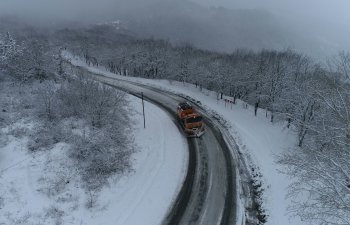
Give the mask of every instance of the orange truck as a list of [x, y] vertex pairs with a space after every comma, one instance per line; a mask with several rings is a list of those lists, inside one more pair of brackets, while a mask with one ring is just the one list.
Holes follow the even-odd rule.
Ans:
[[178, 104], [177, 111], [177, 116], [184, 130], [188, 137], [199, 137], [203, 135], [205, 131], [205, 125], [204, 125], [202, 116], [194, 110], [194, 108], [187, 102], [182, 102]]

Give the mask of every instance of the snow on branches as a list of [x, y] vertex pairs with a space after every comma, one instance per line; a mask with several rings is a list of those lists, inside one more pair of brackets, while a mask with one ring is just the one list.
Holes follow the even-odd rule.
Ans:
[[9, 59], [15, 55], [21, 52], [20, 47], [18, 46], [16, 41], [8, 31], [6, 34], [0, 34], [0, 65], [2, 64], [6, 64]]

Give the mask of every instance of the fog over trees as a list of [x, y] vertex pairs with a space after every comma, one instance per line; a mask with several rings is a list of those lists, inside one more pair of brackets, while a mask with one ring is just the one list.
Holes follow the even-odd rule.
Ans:
[[[276, 23], [276, 11], [268, 12], [268, 5], [248, 6], [242, 2], [239, 9], [209, 8], [187, 1], [171, 2], [133, 2], [129, 4], [107, 0], [101, 1], [97, 7], [93, 1], [65, 1], [46, 3], [40, 0], [32, 1], [29, 5], [19, 0], [11, 2], [2, 2], [0, 25], [0, 84], [3, 90], [15, 93], [24, 104], [4, 102], [6, 108], [0, 122], [12, 121], [21, 117], [16, 111], [31, 113], [42, 123], [37, 132], [39, 139], [33, 139], [29, 146], [33, 151], [46, 147], [63, 140], [74, 144], [71, 154], [77, 162], [85, 161], [77, 166], [88, 188], [99, 189], [92, 184], [103, 184], [111, 173], [127, 171], [130, 167], [130, 158], [133, 148], [126, 148], [132, 140], [125, 137], [129, 124], [124, 111], [114, 112], [114, 107], [123, 108], [126, 104], [123, 94], [77, 76], [72, 77], [69, 72], [71, 68], [60, 55], [63, 48], [81, 57], [90, 65], [99, 65], [116, 74], [154, 79], [166, 79], [194, 83], [199, 90], [205, 88], [245, 101], [254, 107], [256, 111], [263, 110], [272, 122], [284, 122], [286, 127], [296, 133], [295, 147], [286, 154], [278, 157], [278, 161], [285, 166], [283, 172], [289, 175], [294, 181], [290, 188], [290, 197], [294, 200], [290, 212], [313, 224], [350, 224], [350, 54], [346, 45], [336, 41], [346, 36], [345, 32], [330, 35], [338, 37], [321, 42], [306, 34], [300, 36], [280, 21]], [[90, 132], [79, 135], [73, 134], [69, 137], [65, 135], [67, 127], [56, 125], [73, 119], [82, 123], [73, 125]], [[313, 56], [342, 49], [322, 63]], [[27, 23], [40, 23], [39, 27], [26, 24], [13, 18], [5, 18], [5, 14], [31, 19]], [[285, 5], [271, 0], [271, 8], [278, 10]], [[110, 150], [120, 140], [118, 151]], [[322, 13], [330, 3], [322, 2]], [[93, 179], [102, 174], [104, 179], [97, 181]], [[110, 159], [121, 160], [118, 164], [111, 163]], [[132, 11], [137, 17], [125, 17]], [[64, 25], [72, 21], [78, 21], [73, 25]], [[39, 9], [44, 13], [34, 16]], [[341, 27], [346, 23], [342, 21], [337, 24]], [[340, 15], [336, 18], [347, 18]], [[310, 10], [315, 6], [308, 6]]]
[[56, 26], [64, 24], [80, 24], [103, 23], [107, 21], [119, 21], [120, 26], [137, 35], [148, 38], [152, 37], [166, 39], [174, 43], [188, 42], [197, 47], [226, 52], [230, 52], [238, 48], [247, 48], [258, 50], [265, 48], [279, 50], [290, 48], [302, 53], [323, 59], [325, 55], [330, 56], [335, 54], [340, 50], [350, 50], [350, 32], [347, 23], [350, 19], [347, 9], [350, 8], [350, 3], [345, 0], [329, 1], [331, 0], [289, 1], [270, 0], [264, 1], [252, 0], [248, 1], [236, 0], [207, 1], [181, 0], [102, 0], [97, 3], [93, 0], [77, 0], [73, 1], [63, 0], [53, 0], [49, 1], [41, 0], [14, 0], [1, 2], [0, 15], [13, 15], [37, 25]]

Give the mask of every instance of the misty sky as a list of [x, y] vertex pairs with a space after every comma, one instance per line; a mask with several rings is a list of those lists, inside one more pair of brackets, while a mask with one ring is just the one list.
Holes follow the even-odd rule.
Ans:
[[[112, 17], [115, 10], [121, 7], [125, 7], [126, 3], [132, 7], [132, 5], [147, 4], [147, 2], [154, 0], [92, 0], [0, 0], [0, 14], [13, 14], [32, 17], [38, 19], [48, 18], [53, 20], [58, 19], [76, 20], [81, 18], [86, 19], [103, 20]], [[273, 13], [293, 17], [296, 19], [301, 17], [306, 20], [320, 20], [320, 22], [329, 22], [341, 25], [349, 25], [346, 29], [350, 29], [350, 4], [350, 0], [192, 0], [201, 4], [205, 3], [208, 5], [219, 5], [232, 8], [253, 8], [264, 9]], [[172, 0], [181, 2], [183, 0]]]
[[323, 23], [323, 22], [336, 24], [340, 26], [348, 26], [343, 28], [350, 30], [350, 0], [193, 0], [196, 2], [204, 2], [208, 5], [212, 5], [223, 6], [233, 8], [253, 8], [264, 9], [278, 15], [283, 15], [291, 19], [306, 20], [310, 20], [316, 23], [316, 22]]
[[[207, 6], [222, 6], [233, 9], [261, 9], [267, 11], [275, 16], [277, 20], [283, 20], [287, 29], [290, 27], [294, 32], [304, 33], [312, 38], [325, 37], [327, 42], [341, 43], [339, 47], [344, 45], [344, 49], [350, 49], [350, 0], [188, 0]], [[118, 19], [118, 10], [135, 17], [135, 14], [142, 12], [143, 5], [163, 0], [0, 0], [0, 16], [9, 15], [13, 15], [24, 18], [28, 21], [34, 21], [34, 23], [51, 24], [59, 22], [66, 22], [76, 21], [86, 23], [104, 22]], [[187, 0], [172, 0], [180, 3]]]
[[281, 18], [287, 21], [295, 27], [303, 32], [315, 32], [317, 31], [324, 34], [326, 33], [330, 36], [337, 36], [342, 40], [350, 38], [350, 0], [193, 0], [193, 1], [208, 5], [223, 6], [227, 8], [238, 9], [236, 8], [251, 9], [262, 9], [274, 14], [277, 18]]

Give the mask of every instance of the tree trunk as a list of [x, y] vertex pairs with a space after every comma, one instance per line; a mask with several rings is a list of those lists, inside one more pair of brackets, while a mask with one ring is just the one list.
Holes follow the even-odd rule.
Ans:
[[273, 122], [274, 120], [274, 112], [272, 111], [271, 113], [270, 122]]
[[291, 122], [291, 118], [288, 118], [287, 121], [288, 121], [287, 128], [290, 128]]
[[259, 106], [259, 102], [257, 102], [255, 103], [254, 112], [255, 116], [257, 116], [258, 106]]

